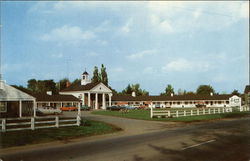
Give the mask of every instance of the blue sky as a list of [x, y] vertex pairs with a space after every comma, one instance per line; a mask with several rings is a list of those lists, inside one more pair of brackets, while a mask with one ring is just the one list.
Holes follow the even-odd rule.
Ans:
[[2, 40], [1, 45], [3, 78], [10, 84], [22, 85], [26, 86], [27, 80], [32, 78], [39, 79], [53, 79], [57, 81], [67, 76], [72, 80], [79, 77], [86, 67], [91, 76], [94, 67], [103, 64], [107, 67], [110, 85], [116, 90], [121, 91], [130, 83], [138, 83], [152, 95], [163, 92], [167, 84], [171, 84], [175, 90], [182, 89], [193, 91], [201, 84], [210, 84], [216, 91], [221, 93], [225, 92], [229, 93], [236, 89], [242, 92], [249, 79], [249, 1], [229, 2], [185, 2], [181, 1], [167, 2], [87, 2], [80, 1], [68, 2], [57, 1], [49, 2], [42, 1], [38, 2], [1, 2], [1, 20]]

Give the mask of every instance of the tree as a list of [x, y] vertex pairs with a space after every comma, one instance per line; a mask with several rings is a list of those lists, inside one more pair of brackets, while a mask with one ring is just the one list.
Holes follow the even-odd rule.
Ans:
[[215, 93], [215, 92], [212, 86], [208, 85], [201, 85], [197, 88], [196, 93], [199, 94], [206, 94]]
[[98, 68], [96, 65], [94, 68], [92, 80], [92, 83], [95, 83], [100, 82], [99, 71], [98, 73]]
[[102, 80], [100, 81], [106, 85], [108, 85], [108, 75], [107, 77], [106, 67], [104, 67], [103, 63], [101, 66], [101, 70], [99, 78]]
[[29, 84], [27, 86], [30, 91], [35, 92], [37, 91], [37, 80], [35, 79], [30, 79], [30, 81], [29, 79], [27, 83]]
[[137, 84], [134, 84], [130, 85], [130, 84], [121, 92], [122, 94], [131, 95], [133, 91], [134, 93], [135, 91], [135, 95], [138, 96], [145, 96], [149, 95], [149, 92], [140, 88], [140, 86], [137, 82]]
[[60, 80], [59, 81], [56, 86], [58, 91], [60, 91], [66, 88], [67, 86], [67, 82], [70, 82], [68, 78], [64, 78]]
[[81, 80], [82, 79], [75, 79], [71, 84], [71, 85], [80, 84]]
[[165, 93], [161, 93], [161, 95], [165, 95], [170, 96], [172, 94], [174, 94], [174, 88], [169, 84], [168, 84], [165, 90]]
[[122, 95], [123, 94], [131, 95], [132, 93], [133, 92], [131, 87], [129, 83], [128, 86], [122, 91]]
[[237, 91], [239, 90], [234, 89], [236, 90], [232, 90], [234, 91], [230, 94], [235, 95], [239, 96], [241, 94]]

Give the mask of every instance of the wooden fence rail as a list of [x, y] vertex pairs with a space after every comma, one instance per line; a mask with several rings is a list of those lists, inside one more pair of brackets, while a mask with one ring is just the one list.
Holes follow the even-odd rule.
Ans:
[[[233, 108], [231, 107], [226, 107], [222, 108], [201, 108], [183, 109], [167, 109], [169, 110], [163, 109], [164, 110], [159, 109], [155, 109], [151, 108], [150, 112], [150, 116], [151, 118], [156, 117], [182, 117], [187, 116], [204, 115], [215, 114], [222, 113], [233, 112]], [[249, 111], [249, 107], [242, 107], [240, 111]]]
[[0, 125], [1, 127], [0, 131], [2, 132], [11, 131], [25, 130], [30, 129], [32, 130], [46, 128], [56, 128], [68, 126], [80, 126], [80, 122], [81, 120], [80, 116], [78, 116], [75, 118], [67, 118], [55, 116], [56, 117], [39, 117], [13, 118], [6, 118], [0, 119], [1, 123]]

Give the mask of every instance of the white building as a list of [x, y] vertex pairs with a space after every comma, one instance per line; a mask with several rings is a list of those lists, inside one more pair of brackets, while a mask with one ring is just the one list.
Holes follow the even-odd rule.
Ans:
[[111, 106], [112, 92], [112, 90], [104, 84], [100, 82], [96, 83], [91, 83], [90, 78], [89, 80], [89, 75], [86, 71], [82, 74], [81, 83], [72, 85], [65, 89], [61, 91], [60, 92], [61, 95], [72, 95], [80, 99], [81, 100], [81, 104], [84, 105], [91, 107], [95, 109], [106, 109], [107, 106]]

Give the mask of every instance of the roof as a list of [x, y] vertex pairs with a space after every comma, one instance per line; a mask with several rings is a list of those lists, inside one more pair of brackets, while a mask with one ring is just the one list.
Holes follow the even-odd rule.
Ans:
[[32, 101], [36, 99], [33, 96], [26, 93], [5, 83], [4, 81], [0, 80], [0, 101], [16, 101], [21, 100]]
[[49, 95], [45, 93], [35, 94], [31, 92], [31, 91], [27, 89], [21, 88], [15, 86], [14, 88], [19, 89], [19, 90], [24, 92], [34, 97], [35, 97], [37, 102], [50, 102], [48, 101], [53, 102], [79, 102], [80, 100], [72, 95], [58, 95], [60, 94], [53, 95]]
[[250, 91], [250, 85], [246, 85], [244, 92], [245, 93], [249, 93]]
[[129, 95], [115, 95], [112, 97], [112, 101], [164, 101], [181, 100], [215, 100], [227, 100], [233, 95], [212, 95], [214, 96], [206, 95], [183, 95], [165, 96], [141, 96], [133, 97]]
[[44, 102], [42, 101], [47, 102], [79, 102], [80, 100], [72, 95], [55, 95], [39, 94], [34, 94], [35, 98], [36, 96], [36, 101], [39, 102]]
[[[61, 91], [62, 92], [77, 91], [83, 91], [90, 90], [96, 86], [97, 85], [101, 83], [102, 82], [90, 83], [89, 83], [85, 85], [81, 85], [81, 82], [80, 82], [76, 84], [73, 84], [67, 88]], [[110, 89], [108, 86], [106, 87]]]
[[85, 71], [83, 74], [84, 75], [89, 75], [88, 72]]

